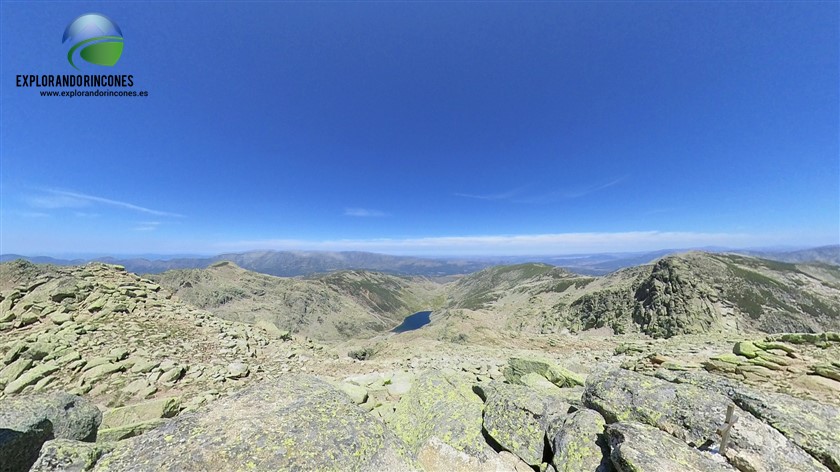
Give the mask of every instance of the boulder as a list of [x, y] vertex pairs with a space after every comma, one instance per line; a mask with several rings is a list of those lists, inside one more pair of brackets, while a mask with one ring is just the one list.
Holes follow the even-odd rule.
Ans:
[[555, 397], [528, 387], [494, 382], [490, 385], [482, 387], [486, 395], [483, 424], [486, 433], [503, 448], [513, 453], [531, 466], [540, 466], [546, 453], [546, 436], [553, 424], [562, 422], [571, 407]]
[[411, 389], [414, 378], [413, 374], [406, 372], [395, 372], [391, 378], [389, 383], [386, 385], [388, 393], [393, 397], [398, 398], [407, 393]]
[[138, 357], [136, 358], [128, 358], [132, 362], [132, 366], [129, 372], [136, 373], [147, 373], [158, 367], [160, 365], [160, 361], [154, 361], [143, 358]]
[[[611, 451], [610, 457], [613, 464], [618, 472], [730, 472], [735, 470], [722, 458], [715, 460], [711, 454], [702, 452], [690, 447], [683, 442], [656, 428], [633, 422], [622, 422], [609, 425], [607, 429]], [[568, 470], [594, 470], [589, 468]]]
[[306, 375], [288, 375], [276, 381], [248, 388], [218, 401], [200, 412], [185, 414], [171, 420], [157, 429], [119, 443], [113, 451], [100, 459], [93, 470], [100, 471], [127, 470], [138, 471], [177, 470], [333, 470], [337, 464], [343, 469], [364, 471], [399, 470], [418, 470], [406, 446], [381, 423], [350, 402], [347, 397], [324, 381]]
[[158, 379], [158, 383], [165, 384], [173, 384], [177, 382], [183, 376], [186, 371], [185, 367], [181, 366], [177, 366], [165, 371]]
[[809, 368], [810, 372], [816, 375], [840, 382], [840, 367], [836, 366], [832, 364], [833, 365], [814, 365]]
[[739, 356], [745, 357], [749, 359], [753, 359], [757, 357], [759, 350], [756, 345], [751, 342], [747, 341], [742, 341], [736, 343], [733, 348], [733, 353]]
[[835, 406], [784, 394], [758, 390], [727, 378], [708, 374], [703, 372], [685, 373], [675, 379], [676, 382], [690, 384], [727, 396], [739, 407], [770, 425], [796, 444], [816, 458], [833, 471], [840, 472], [840, 408]]
[[101, 413], [93, 404], [79, 397], [60, 392], [47, 394], [31, 395], [8, 398], [0, 402], [0, 471], [26, 471], [34, 464], [45, 441], [55, 438], [89, 441], [95, 440], [97, 429], [101, 421]]
[[611, 468], [608, 443], [604, 434], [605, 422], [600, 414], [592, 410], [582, 409], [568, 415], [563, 421], [551, 439], [551, 445], [553, 452], [552, 464], [558, 472], [575, 472], [582, 471], [609, 472]]
[[535, 373], [544, 377], [549, 381], [559, 387], [572, 387], [576, 385], [584, 385], [584, 376], [570, 371], [548, 360], [533, 358], [518, 358], [514, 357], [509, 359], [508, 364], [504, 370], [504, 377], [508, 382], [516, 384], [522, 384], [521, 377], [530, 373]]
[[0, 417], [0, 472], [23, 472], [28, 471], [30, 467], [37, 459], [42, 444], [52, 437], [52, 425], [48, 419], [42, 416], [30, 415], [23, 418], [15, 419], [13, 424], [9, 424], [9, 418]]
[[154, 419], [151, 420], [133, 423], [99, 430], [97, 439], [100, 441], [109, 442], [118, 441], [134, 437], [157, 428], [166, 422], [166, 419]]
[[457, 450], [436, 437], [431, 437], [420, 449], [416, 455], [426, 471], [467, 472], [495, 472], [499, 471], [510, 472], [533, 472], [532, 468], [522, 460], [507, 451], [503, 451], [492, 457], [482, 460]]
[[61, 325], [68, 322], [73, 321], [73, 317], [72, 313], [60, 312], [54, 312], [48, 316], [51, 321], [57, 325]]
[[[727, 407], [731, 402], [729, 398], [721, 394], [688, 384], [677, 384], [622, 369], [610, 369], [598, 368], [588, 377], [584, 398], [584, 405], [600, 412], [608, 423], [634, 421], [654, 426], [695, 447], [713, 444], [718, 441], [717, 430], [723, 426]], [[736, 407], [737, 421], [731, 431], [730, 442], [725, 454], [731, 463], [740, 469], [771, 472], [796, 471], [823, 471], [828, 470], [778, 431]]]
[[44, 363], [27, 370], [16, 379], [8, 384], [4, 389], [4, 393], [9, 394], [18, 393], [26, 387], [30, 385], [34, 384], [43, 378], [59, 369], [59, 366], [53, 361]]
[[3, 364], [9, 364], [16, 360], [20, 355], [26, 348], [26, 342], [17, 342], [10, 347], [6, 352], [3, 359]]
[[124, 371], [126, 366], [122, 363], [113, 363], [109, 362], [94, 367], [86, 371], [83, 375], [84, 380], [95, 381], [108, 376], [114, 373]]
[[394, 431], [415, 453], [429, 441], [435, 437], [456, 450], [477, 458], [483, 461], [495, 455], [495, 451], [486, 443], [482, 434], [482, 415], [484, 404], [479, 396], [473, 392], [471, 382], [468, 377], [453, 372], [437, 371], [426, 371], [417, 378], [412, 388], [400, 399], [391, 422]]
[[21, 357], [13, 361], [0, 371], [0, 385], [4, 386], [20, 377], [23, 373], [33, 365], [33, 361], [30, 359]]
[[21, 356], [29, 358], [35, 361], [40, 361], [57, 350], [57, 346], [55, 344], [44, 342], [34, 342], [26, 345], [26, 349], [21, 354]]
[[32, 467], [29, 472], [52, 472], [87, 471], [92, 469], [94, 465], [101, 456], [112, 449], [113, 445], [101, 442], [93, 443], [64, 439], [55, 439], [46, 442], [42, 447], [38, 459]]
[[530, 372], [520, 377], [518, 383], [530, 387], [534, 389], [543, 390], [547, 392], [559, 392], [561, 388], [547, 380], [544, 376], [534, 372]]
[[174, 397], [170, 398], [163, 398], [125, 406], [106, 411], [103, 415], [101, 429], [115, 428], [156, 419], [169, 418], [176, 416], [180, 410], [181, 401], [179, 397]]
[[741, 385], [732, 390], [730, 395], [735, 404], [769, 424], [789, 439], [816, 458], [834, 472], [840, 472], [840, 408], [810, 400], [797, 398], [784, 394], [759, 391]]
[[247, 364], [240, 362], [234, 362], [228, 365], [226, 376], [227, 378], [236, 379], [240, 378], [247, 377], [250, 371], [249, 367]]
[[354, 404], [361, 404], [366, 402], [368, 398], [368, 394], [367, 389], [358, 385], [347, 382], [343, 382], [338, 384], [338, 388], [347, 395], [348, 395]]

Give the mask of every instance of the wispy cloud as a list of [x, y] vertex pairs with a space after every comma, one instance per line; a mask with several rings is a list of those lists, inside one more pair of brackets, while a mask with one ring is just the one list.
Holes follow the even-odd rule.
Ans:
[[223, 250], [245, 250], [264, 249], [287, 250], [327, 250], [332, 251], [353, 250], [401, 254], [430, 255], [547, 255], [607, 252], [626, 252], [656, 250], [666, 248], [684, 248], [714, 246], [743, 247], [776, 241], [776, 236], [738, 233], [679, 232], [659, 231], [635, 231], [631, 232], [595, 232], [501, 235], [451, 236], [393, 239], [389, 238], [367, 239], [349, 239], [314, 241], [291, 239], [276, 239], [241, 241], [219, 244], [214, 247]]
[[158, 221], [149, 221], [147, 222], [141, 222], [136, 225], [133, 229], [135, 231], [153, 231], [157, 229], [162, 223]]
[[43, 212], [23, 211], [19, 211], [21, 212], [15, 212], [19, 215], [26, 218], [49, 218], [51, 215], [47, 213]]
[[504, 192], [492, 194], [462, 193], [453, 193], [454, 196], [472, 199], [490, 201], [510, 201], [515, 203], [532, 204], [541, 204], [554, 202], [562, 200], [579, 198], [614, 186], [626, 180], [629, 176], [622, 176], [622, 177], [606, 181], [599, 182], [586, 187], [581, 187], [557, 190], [541, 193], [524, 193], [525, 187], [521, 187]]
[[578, 198], [603, 190], [614, 186], [622, 182], [628, 178], [628, 176], [622, 176], [622, 177], [608, 181], [608, 182], [598, 184], [582, 189], [574, 191], [567, 192], [564, 196], [568, 198]]
[[343, 211], [345, 216], [358, 217], [364, 217], [362, 218], [371, 217], [384, 217], [389, 215], [384, 212], [378, 210], [359, 208], [347, 208]]
[[27, 198], [27, 201], [32, 207], [44, 209], [55, 209], [82, 208], [94, 205], [104, 205], [162, 217], [183, 217], [183, 215], [170, 212], [152, 209], [131, 203], [77, 192], [54, 189], [43, 189], [41, 194]]
[[515, 196], [521, 192], [522, 188], [517, 188], [505, 192], [493, 194], [482, 194], [460, 193], [454, 193], [453, 195], [460, 197], [473, 199], [493, 201], [502, 200], [506, 200], [510, 199]]
[[553, 191], [542, 194], [525, 196], [513, 200], [518, 203], [541, 204], [550, 203], [565, 200], [575, 199], [583, 197], [617, 185], [626, 180], [630, 176], [624, 176], [604, 182], [596, 183], [586, 187], [580, 187]]

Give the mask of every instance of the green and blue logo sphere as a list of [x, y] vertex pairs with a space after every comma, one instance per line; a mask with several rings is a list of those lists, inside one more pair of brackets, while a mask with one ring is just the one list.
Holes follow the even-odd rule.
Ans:
[[78, 51], [78, 57], [89, 63], [104, 66], [112, 66], [116, 64], [123, 52], [123, 37], [121, 31], [115, 22], [103, 15], [94, 13], [89, 13], [80, 16], [70, 23], [64, 32], [62, 43], [69, 43], [71, 47], [67, 55], [68, 62], [78, 70], [76, 52]]

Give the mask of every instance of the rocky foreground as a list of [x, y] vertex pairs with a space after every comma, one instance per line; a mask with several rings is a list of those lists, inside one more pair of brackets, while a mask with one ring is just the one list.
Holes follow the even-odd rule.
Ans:
[[840, 471], [840, 333], [702, 335], [659, 339], [637, 335], [528, 335], [496, 329], [486, 339], [471, 331], [466, 339], [447, 332], [455, 325], [435, 322], [419, 331], [325, 346], [287, 332], [225, 321], [179, 300], [152, 281], [104, 264], [59, 269], [14, 262], [0, 268], [0, 471], [368, 470], [486, 471]]
[[[451, 369], [353, 376], [340, 383], [309, 375], [292, 373], [245, 388], [196, 410], [168, 420], [158, 419], [178, 412], [172, 401], [151, 401], [103, 412], [84, 398], [62, 393], [23, 395], [0, 403], [0, 461], [3, 470], [130, 470], [135, 471], [276, 470], [577, 471], [840, 471], [840, 406], [761, 390], [699, 370], [672, 370], [653, 376], [602, 364], [585, 377], [541, 359], [511, 358], [499, 379]], [[100, 427], [131, 422], [158, 421], [156, 428], [124, 441], [96, 437]], [[720, 446], [728, 408], [734, 409], [725, 450]]]

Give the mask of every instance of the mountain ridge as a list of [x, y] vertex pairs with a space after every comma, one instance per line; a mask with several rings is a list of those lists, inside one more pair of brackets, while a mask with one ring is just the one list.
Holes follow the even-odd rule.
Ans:
[[[140, 257], [126, 258], [107, 256], [92, 258], [63, 259], [44, 256], [27, 256], [15, 254], [0, 254], [0, 262], [23, 259], [36, 263], [45, 263], [59, 265], [79, 265], [89, 262], [99, 262], [121, 265], [131, 272], [154, 274], [177, 269], [202, 269], [222, 260], [229, 260], [246, 269], [275, 276], [302, 276], [345, 269], [368, 270], [407, 275], [419, 275], [435, 277], [468, 274], [491, 266], [535, 262], [540, 262], [563, 268], [584, 275], [604, 275], [623, 268], [649, 263], [665, 256], [686, 252], [693, 249], [663, 249], [657, 251], [626, 253], [605, 253], [570, 255], [477, 257], [472, 258], [399, 256], [357, 251], [283, 251], [261, 250], [202, 257], [180, 257], [153, 259]], [[803, 249], [770, 251], [764, 250], [713, 248], [697, 248], [706, 252], [742, 254], [784, 262], [820, 262], [840, 266], [840, 244]]]

